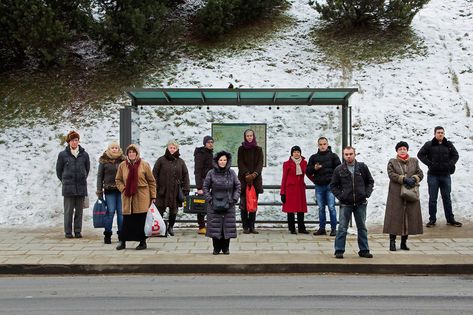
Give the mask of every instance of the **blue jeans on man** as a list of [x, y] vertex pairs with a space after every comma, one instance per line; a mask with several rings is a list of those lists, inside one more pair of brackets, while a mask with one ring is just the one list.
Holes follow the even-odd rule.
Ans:
[[117, 228], [119, 233], [122, 229], [123, 219], [122, 211], [122, 207], [121, 194], [117, 189], [117, 191], [107, 192], [105, 194], [105, 201], [107, 205], [108, 211], [105, 222], [105, 232], [112, 232], [113, 221], [116, 212], [117, 218]]
[[363, 204], [357, 205], [341, 205], [340, 209], [339, 218], [339, 224], [337, 233], [335, 241], [335, 253], [345, 253], [345, 248], [348, 225], [353, 213], [355, 220], [356, 224], [358, 233], [358, 241], [359, 253], [369, 253], [368, 239], [368, 235], [367, 230], [365, 223], [366, 219], [366, 215], [367, 203]]
[[331, 230], [334, 231], [336, 230], [337, 222], [337, 216], [335, 204], [336, 204], [335, 196], [333, 194], [330, 189], [330, 184], [324, 185], [319, 185], [315, 184], [315, 188], [316, 198], [319, 209], [319, 225], [320, 229], [325, 229], [326, 223], [326, 216], [325, 207], [327, 206], [329, 211]]
[[428, 184], [429, 200], [429, 222], [436, 223], [437, 203], [439, 189], [441, 194], [445, 216], [447, 222], [454, 222], [454, 216], [452, 210], [452, 206], [450, 194], [451, 194], [451, 179], [450, 175], [441, 176], [428, 174], [427, 180]]

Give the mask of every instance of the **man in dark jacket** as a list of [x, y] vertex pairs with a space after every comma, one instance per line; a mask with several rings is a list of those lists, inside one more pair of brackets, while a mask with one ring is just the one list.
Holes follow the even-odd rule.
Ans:
[[90, 161], [88, 153], [79, 145], [80, 135], [76, 132], [71, 130], [65, 138], [68, 144], [64, 151], [59, 153], [56, 165], [57, 178], [62, 182], [62, 194], [64, 197], [64, 229], [66, 238], [73, 238], [72, 230], [76, 238], [81, 238], [83, 208], [84, 204], [84, 200], [87, 195], [87, 178], [90, 168]]
[[[196, 148], [194, 152], [194, 163], [195, 161], [194, 172], [197, 192], [200, 196], [204, 194], [203, 189], [203, 184], [206, 176], [209, 170], [213, 169], [213, 155], [214, 141], [211, 136], [205, 136], [203, 139], [204, 146]], [[206, 234], [205, 221], [205, 214], [197, 214], [198, 228], [199, 226], [198, 234], [204, 235]]]
[[430, 141], [426, 142], [418, 153], [418, 157], [424, 164], [428, 166], [428, 177], [427, 177], [429, 196], [429, 221], [425, 227], [431, 227], [435, 226], [436, 220], [438, 192], [440, 188], [444, 209], [445, 217], [448, 225], [459, 227], [463, 224], [454, 219], [450, 195], [451, 191], [451, 176], [455, 171], [455, 165], [459, 158], [458, 153], [453, 144], [445, 138], [445, 132], [443, 127], [438, 126], [433, 129], [435, 137]]
[[326, 235], [326, 218], [325, 207], [328, 206], [330, 218], [331, 230], [330, 236], [335, 236], [336, 234], [337, 218], [335, 204], [335, 198], [329, 186], [334, 170], [337, 166], [341, 164], [340, 160], [337, 154], [331, 151], [331, 148], [328, 144], [328, 140], [324, 137], [320, 137], [318, 140], [318, 152], [310, 157], [307, 168], [307, 176], [312, 179], [315, 185], [316, 198], [319, 209], [319, 228], [313, 235]]
[[336, 235], [335, 244], [335, 258], [342, 258], [345, 251], [345, 247], [348, 224], [353, 213], [358, 233], [359, 257], [370, 258], [374, 256], [369, 252], [367, 228], [365, 224], [366, 218], [367, 200], [373, 191], [374, 181], [367, 166], [363, 163], [357, 162], [355, 158], [356, 154], [354, 147], [347, 146], [343, 150], [343, 155], [344, 163], [338, 166], [334, 171], [330, 185], [331, 190], [340, 202], [339, 228]]

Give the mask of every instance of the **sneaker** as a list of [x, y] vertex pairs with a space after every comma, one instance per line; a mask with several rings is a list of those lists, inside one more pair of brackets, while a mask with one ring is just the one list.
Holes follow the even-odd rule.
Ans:
[[203, 228], [199, 228], [198, 230], [198, 234], [201, 235], [205, 235], [206, 233], [206, 229], [204, 226]]
[[363, 258], [373, 258], [373, 255], [369, 252], [359, 252], [359, 256]]
[[312, 234], [314, 235], [326, 235], [326, 230], [321, 228], [319, 229]]
[[462, 223], [461, 223], [457, 221], [453, 220], [448, 222], [447, 221], [447, 225], [451, 225], [457, 227], [462, 227]]
[[435, 226], [436, 223], [433, 221], [429, 221], [426, 225], [426, 227], [430, 228], [431, 227]]
[[336, 236], [337, 231], [335, 230], [337, 229], [332, 229], [330, 233], [330, 236]]
[[344, 257], [342, 252], [336, 252], [335, 254], [335, 258], [338, 259], [343, 259]]

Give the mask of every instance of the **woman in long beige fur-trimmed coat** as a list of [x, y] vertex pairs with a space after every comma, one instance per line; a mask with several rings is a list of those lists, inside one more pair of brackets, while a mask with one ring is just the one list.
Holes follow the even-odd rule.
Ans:
[[396, 235], [401, 235], [401, 244], [400, 248], [408, 251], [407, 242], [408, 235], [423, 234], [423, 227], [420, 201], [408, 202], [400, 196], [401, 190], [401, 186], [404, 185], [409, 188], [419, 184], [423, 177], [423, 173], [419, 166], [418, 160], [413, 157], [409, 157], [408, 152], [409, 147], [406, 142], [402, 141], [395, 146], [397, 154], [396, 158], [390, 159], [388, 163], [387, 170], [390, 181], [389, 186], [384, 223], [383, 232], [390, 235], [390, 251], [396, 251], [396, 244], [395, 246]]
[[134, 144], [130, 144], [125, 151], [126, 156], [126, 160], [120, 164], [115, 178], [117, 188], [122, 194], [122, 203], [123, 225], [119, 239], [120, 241], [116, 249], [121, 250], [126, 249], [126, 241], [138, 241], [140, 242], [136, 249], [141, 250], [147, 248], [146, 241], [146, 237], [144, 233], [144, 228], [147, 212], [151, 204], [156, 198], [156, 182], [151, 170], [150, 165], [145, 161], [141, 159], [138, 146]]

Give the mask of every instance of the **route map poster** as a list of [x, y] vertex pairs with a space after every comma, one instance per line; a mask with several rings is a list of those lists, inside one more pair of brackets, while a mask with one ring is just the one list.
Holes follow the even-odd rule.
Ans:
[[262, 147], [264, 159], [265, 168], [267, 164], [266, 159], [267, 128], [267, 124], [261, 123], [212, 123], [212, 136], [214, 140], [214, 153], [224, 150], [232, 154], [232, 167], [237, 167], [237, 155], [238, 149], [243, 141], [243, 132], [247, 129], [251, 129], [255, 131], [258, 146]]

